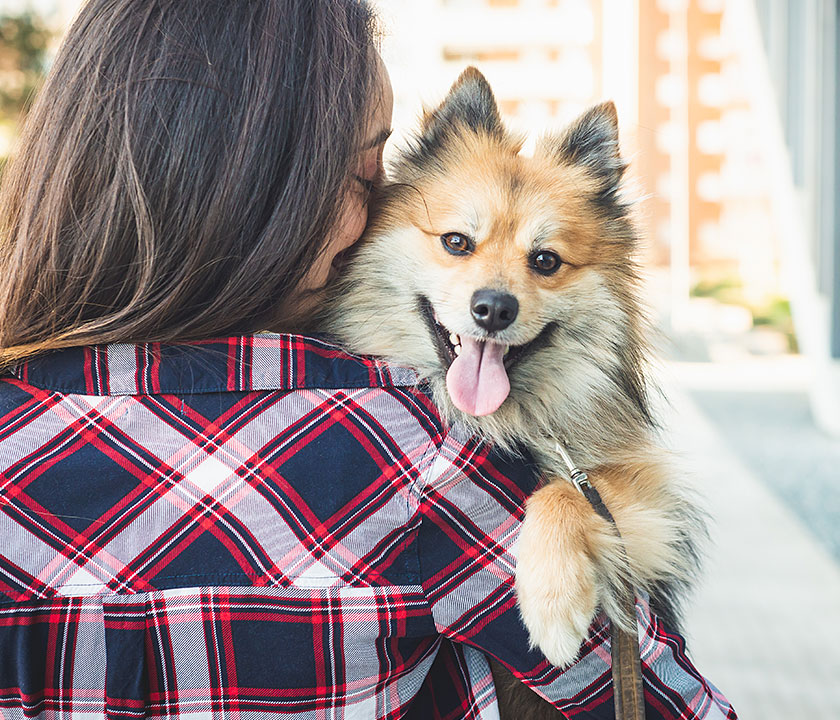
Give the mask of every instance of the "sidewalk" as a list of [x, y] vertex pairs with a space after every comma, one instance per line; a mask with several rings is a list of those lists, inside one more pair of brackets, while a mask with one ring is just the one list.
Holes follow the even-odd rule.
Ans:
[[696, 378], [690, 367], [674, 363], [666, 368], [664, 385], [672, 406], [665, 419], [673, 447], [682, 453], [713, 516], [712, 539], [704, 581], [689, 610], [686, 626], [689, 653], [699, 668], [726, 695], [743, 720], [840, 720], [840, 568], [800, 521], [777, 498], [735, 455], [725, 439], [699, 410], [687, 393]]

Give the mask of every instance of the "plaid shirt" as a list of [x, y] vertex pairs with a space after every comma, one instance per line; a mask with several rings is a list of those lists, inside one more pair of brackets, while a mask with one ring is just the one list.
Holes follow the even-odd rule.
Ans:
[[[577, 664], [562, 672], [529, 648], [513, 595], [514, 551], [524, 500], [537, 484], [537, 472], [526, 461], [505, 456], [445, 425], [410, 371], [345, 354], [321, 340], [286, 335], [255, 335], [178, 346], [130, 345], [71, 349], [30, 361], [0, 381], [0, 718], [94, 718], [185, 717], [254, 719], [276, 714], [306, 720], [413, 718], [499, 718], [486, 654], [493, 655], [571, 718], [612, 718], [609, 635], [605, 621], [596, 622]], [[650, 718], [736, 718], [728, 703], [690, 664], [681, 638], [665, 630], [642, 602], [637, 608]]]

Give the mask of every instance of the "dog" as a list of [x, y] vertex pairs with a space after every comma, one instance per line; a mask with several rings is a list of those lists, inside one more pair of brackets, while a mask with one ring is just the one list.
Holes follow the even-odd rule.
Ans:
[[[424, 114], [419, 132], [394, 161], [389, 178], [372, 207], [369, 225], [335, 289], [326, 329], [348, 349], [412, 367], [427, 382], [444, 417], [504, 448], [528, 447], [546, 478], [527, 501], [518, 548], [515, 585], [520, 614], [533, 642], [555, 666], [572, 664], [600, 607], [621, 627], [635, 632], [636, 621], [626, 609], [628, 586], [649, 595], [656, 611], [670, 624], [678, 623], [680, 601], [698, 571], [698, 542], [704, 536], [703, 516], [681, 486], [661, 442], [651, 403], [648, 332], [639, 296], [638, 239], [621, 186], [626, 166], [619, 153], [617, 113], [612, 102], [591, 107], [562, 133], [543, 136], [531, 158], [521, 154], [522, 139], [505, 129], [490, 85], [476, 68], [467, 68], [438, 107]], [[621, 537], [565, 476], [562, 448], [584, 469], [614, 518]]]

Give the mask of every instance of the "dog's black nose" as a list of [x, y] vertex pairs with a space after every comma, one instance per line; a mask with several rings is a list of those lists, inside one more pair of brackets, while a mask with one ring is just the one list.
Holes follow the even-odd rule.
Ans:
[[519, 307], [517, 299], [512, 294], [486, 289], [475, 291], [471, 300], [471, 313], [477, 324], [489, 332], [500, 331], [511, 325], [517, 317]]

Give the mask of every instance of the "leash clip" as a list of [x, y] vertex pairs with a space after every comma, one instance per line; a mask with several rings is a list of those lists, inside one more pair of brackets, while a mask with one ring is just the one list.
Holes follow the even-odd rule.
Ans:
[[576, 466], [563, 443], [557, 440], [555, 446], [561, 456], [569, 472], [571, 482], [578, 490], [582, 494], [586, 494], [585, 490], [591, 490], [592, 486], [588, 479], [587, 474], [582, 470]]
[[[615, 623], [611, 623], [611, 659], [615, 706], [615, 717], [619, 720], [645, 720], [644, 692], [639, 643], [637, 632], [628, 633], [622, 630]], [[572, 484], [579, 490], [597, 513], [612, 526], [617, 538], [621, 538], [618, 528], [613, 517], [604, 504], [599, 494], [589, 481], [586, 473], [576, 466], [562, 441], [556, 440], [555, 447], [567, 467]], [[626, 580], [624, 604], [628, 617], [635, 617], [635, 592]], [[628, 577], [632, 577], [623, 543], [621, 553]]]

